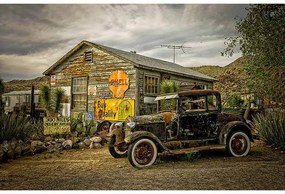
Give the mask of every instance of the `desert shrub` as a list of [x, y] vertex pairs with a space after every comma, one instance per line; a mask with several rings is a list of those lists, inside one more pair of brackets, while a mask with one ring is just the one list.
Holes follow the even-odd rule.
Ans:
[[230, 107], [235, 108], [241, 108], [243, 106], [244, 102], [244, 101], [241, 97], [236, 95], [232, 95], [232, 97], [231, 95], [227, 101], [227, 105]]
[[14, 138], [17, 139], [25, 140], [31, 136], [32, 135], [36, 133], [36, 127], [32, 120], [30, 118], [22, 116], [18, 116], [14, 114], [10, 115], [3, 114], [1, 115], [0, 116], [0, 143], [1, 143], [5, 140], [10, 140]]
[[96, 132], [96, 125], [93, 119], [90, 121], [86, 120], [83, 114], [81, 113], [79, 113], [77, 117], [71, 119], [71, 132], [75, 132], [75, 131], [79, 134], [83, 134], [91, 136], [95, 134]]
[[[162, 94], [173, 93], [178, 92], [179, 88], [179, 86], [175, 81], [169, 80], [163, 80], [160, 86], [160, 93]], [[161, 110], [175, 110], [175, 109], [177, 105], [177, 100], [175, 99], [169, 99], [167, 100], [161, 100], [160, 102]]]
[[267, 112], [263, 114], [259, 114], [254, 117], [253, 120], [253, 126], [257, 131], [261, 138], [264, 142], [275, 147], [277, 147], [283, 150], [285, 150], [285, 114], [284, 112], [276, 111], [270, 111], [272, 112]]

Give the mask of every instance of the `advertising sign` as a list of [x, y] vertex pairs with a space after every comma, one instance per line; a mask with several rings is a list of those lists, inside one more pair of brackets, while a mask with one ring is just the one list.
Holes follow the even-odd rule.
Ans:
[[43, 121], [44, 131], [44, 135], [61, 134], [65, 134], [70, 133], [70, 118], [68, 117], [59, 117], [61, 118], [53, 117], [44, 117]]
[[134, 99], [97, 99], [95, 100], [94, 109], [94, 118], [98, 120], [102, 120], [119, 121], [123, 121], [129, 116], [134, 116]]
[[109, 78], [109, 88], [112, 92], [112, 98], [124, 98], [124, 94], [129, 87], [129, 80], [128, 76], [125, 72], [121, 70], [117, 70], [112, 73]]

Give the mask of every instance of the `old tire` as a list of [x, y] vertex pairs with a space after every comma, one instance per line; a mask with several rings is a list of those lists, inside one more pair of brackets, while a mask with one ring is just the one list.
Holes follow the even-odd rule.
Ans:
[[137, 140], [132, 144], [129, 146], [128, 151], [128, 159], [131, 165], [138, 168], [142, 168], [145, 167], [150, 166], [156, 161], [157, 155], [157, 147], [155, 143], [150, 139], [146, 138], [142, 138]]
[[97, 132], [99, 135], [99, 136], [104, 138], [107, 137], [108, 132], [109, 134], [110, 125], [111, 127], [111, 122], [107, 121], [103, 121], [98, 127]]
[[128, 149], [127, 149], [124, 151], [123, 152], [119, 150], [114, 146], [116, 139], [117, 138], [113, 135], [110, 140], [108, 147], [110, 154], [115, 158], [122, 158], [127, 156], [127, 153]]
[[250, 140], [248, 136], [245, 132], [241, 131], [234, 131], [228, 136], [226, 148], [227, 153], [232, 156], [237, 157], [241, 157], [245, 156], [249, 153], [250, 149]]

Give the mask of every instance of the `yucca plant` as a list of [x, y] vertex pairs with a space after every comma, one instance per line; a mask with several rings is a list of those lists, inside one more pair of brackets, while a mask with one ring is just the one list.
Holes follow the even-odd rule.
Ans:
[[60, 110], [61, 106], [60, 102], [61, 103], [63, 98], [65, 94], [64, 90], [60, 88], [57, 88], [53, 91], [51, 103], [52, 107], [53, 110], [58, 113]]
[[285, 113], [283, 112], [277, 111], [273, 111], [271, 112], [267, 112], [263, 114], [256, 115], [253, 119], [253, 126], [256, 130], [264, 142], [275, 147], [277, 147], [283, 150], [285, 150]]
[[35, 124], [33, 122], [30, 118], [21, 116], [18, 116], [14, 114], [10, 115], [3, 114], [1, 115], [0, 116], [0, 143], [1, 143], [5, 140], [10, 140], [13, 138], [18, 139], [25, 140], [30, 137], [30, 136], [36, 132]]
[[[179, 86], [178, 85], [175, 81], [169, 80], [163, 80], [160, 86], [160, 92], [161, 94], [174, 93], [178, 91], [179, 90]], [[175, 108], [176, 104], [176, 100], [174, 99], [170, 99], [168, 100], [161, 100], [161, 105], [160, 103], [161, 109], [162, 110], [173, 110]]]
[[44, 107], [45, 108], [48, 115], [49, 116], [57, 116], [57, 115], [60, 110], [61, 106], [60, 104], [63, 100], [63, 98], [65, 94], [64, 90], [60, 88], [56, 88], [52, 91], [48, 85], [42, 85], [39, 90], [40, 90], [40, 94], [41, 102]]

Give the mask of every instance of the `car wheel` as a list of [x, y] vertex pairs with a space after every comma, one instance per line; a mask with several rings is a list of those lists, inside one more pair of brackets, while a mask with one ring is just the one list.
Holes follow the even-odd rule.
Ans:
[[105, 137], [103, 138], [107, 137], [108, 132], [109, 134], [109, 129], [111, 125], [111, 123], [107, 121], [103, 121], [99, 126], [98, 129], [98, 133], [100, 137]]
[[250, 140], [248, 136], [245, 132], [241, 131], [236, 131], [232, 133], [231, 133], [228, 138], [227, 141], [226, 149], [229, 155], [236, 157], [240, 157], [245, 156], [249, 153], [250, 147]]
[[150, 166], [156, 161], [157, 155], [157, 147], [153, 141], [147, 138], [141, 138], [143, 139], [139, 139], [132, 144], [130, 146], [128, 150], [128, 159], [132, 166], [139, 168]]
[[111, 155], [115, 158], [122, 158], [127, 156], [127, 153], [128, 149], [124, 149], [117, 146], [114, 146], [116, 141], [116, 137], [113, 135], [110, 140], [108, 148]]

